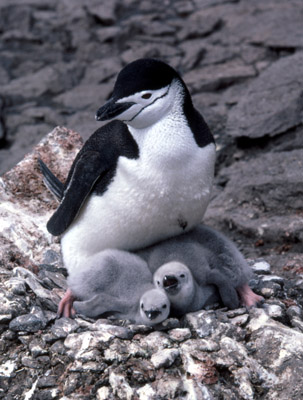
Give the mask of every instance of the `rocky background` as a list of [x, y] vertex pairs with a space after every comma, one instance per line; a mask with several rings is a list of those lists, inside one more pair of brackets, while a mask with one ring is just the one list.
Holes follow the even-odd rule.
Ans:
[[[225, 0], [159, 1], [113, 0], [109, 2], [98, 0], [2, 0], [0, 4], [0, 171], [4, 174], [0, 181], [0, 298], [0, 398], [17, 399], [301, 399], [303, 391], [303, 322], [302, 318], [303, 262], [302, 242], [303, 238], [303, 6], [302, 0]], [[103, 320], [95, 322], [81, 318], [56, 320], [56, 306], [65, 289], [65, 271], [61, 263], [59, 243], [46, 232], [45, 224], [57, 204], [43, 186], [37, 163], [38, 155], [63, 179], [81, 143], [78, 131], [85, 140], [100, 124], [94, 120], [94, 113], [110, 94], [116, 74], [128, 62], [144, 56], [162, 58], [179, 70], [193, 95], [194, 102], [209, 124], [216, 138], [218, 153], [214, 194], [205, 219], [208, 224], [223, 231], [236, 242], [255, 269], [256, 275], [251, 284], [267, 301], [260, 309], [228, 311], [219, 308], [187, 315], [182, 321], [170, 320], [157, 331]], [[11, 168], [28, 153], [20, 164]], [[68, 127], [54, 129], [58, 125]]]

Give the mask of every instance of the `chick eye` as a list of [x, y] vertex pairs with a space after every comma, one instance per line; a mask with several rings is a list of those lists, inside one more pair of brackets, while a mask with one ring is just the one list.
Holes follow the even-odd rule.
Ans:
[[167, 308], [167, 305], [165, 303], [162, 308], [165, 309]]
[[181, 274], [180, 277], [183, 278], [186, 276], [183, 274]]
[[160, 286], [160, 281], [157, 281], [157, 285]]
[[143, 99], [148, 99], [153, 95], [150, 93], [146, 93], [141, 96]]
[[144, 307], [143, 303], [141, 303], [141, 309], [145, 308]]

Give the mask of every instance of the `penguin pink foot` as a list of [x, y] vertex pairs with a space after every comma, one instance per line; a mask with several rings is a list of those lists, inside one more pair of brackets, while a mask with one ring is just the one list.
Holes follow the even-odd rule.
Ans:
[[68, 288], [64, 296], [61, 300], [58, 306], [57, 317], [59, 318], [63, 316], [63, 317], [67, 317], [69, 318], [74, 317], [75, 313], [76, 313], [73, 307], [73, 305], [75, 298], [71, 290], [69, 289]]
[[263, 303], [265, 299], [261, 296], [254, 293], [247, 283], [237, 288], [237, 291], [240, 297], [241, 303], [248, 308], [256, 306], [259, 303]]

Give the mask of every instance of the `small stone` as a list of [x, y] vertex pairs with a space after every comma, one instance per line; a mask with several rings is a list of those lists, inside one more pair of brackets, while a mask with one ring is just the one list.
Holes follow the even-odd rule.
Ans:
[[110, 395], [110, 389], [108, 387], [104, 386], [100, 388], [97, 391], [97, 400], [108, 400]]
[[274, 296], [275, 292], [276, 291], [272, 288], [269, 288], [265, 287], [260, 290], [261, 295], [266, 298], [270, 298]]
[[65, 355], [67, 351], [67, 350], [62, 341], [58, 340], [56, 342], [51, 345], [50, 350], [52, 354], [54, 353], [56, 354]]
[[300, 319], [296, 317], [294, 317], [293, 319], [292, 317], [291, 324], [292, 326], [299, 329], [302, 333], [303, 331], [303, 321]]
[[26, 355], [22, 357], [21, 362], [23, 366], [29, 368], [33, 369], [37, 369], [41, 368], [41, 366], [37, 359], [34, 360], [33, 358]]
[[243, 308], [239, 308], [234, 310], [228, 310], [226, 313], [226, 314], [228, 317], [229, 318], [233, 318], [247, 313], [247, 309], [245, 307], [241, 307]]
[[77, 360], [71, 365], [70, 370], [70, 371], [75, 372], [85, 372], [83, 373], [91, 372], [95, 372], [102, 373], [107, 366], [107, 365], [98, 361], [98, 362], [92, 360], [90, 361], [88, 360], [89, 356], [85, 361], [85, 359], [81, 360]]
[[37, 387], [42, 388], [46, 388], [53, 387], [57, 385], [57, 380], [58, 378], [54, 375], [50, 375], [48, 376], [44, 376], [39, 378], [37, 385]]
[[41, 340], [37, 339], [33, 339], [30, 343], [29, 345], [29, 349], [33, 357], [35, 358], [39, 356], [47, 354], [48, 350], [44, 348], [46, 347], [45, 346]]
[[179, 376], [169, 375], [170, 374], [165, 374], [162, 378], [160, 377], [154, 382], [153, 387], [155, 389], [156, 393], [156, 399], [177, 399], [180, 392], [181, 394], [183, 390], [183, 385], [181, 380]]
[[59, 254], [55, 251], [51, 249], [47, 249], [43, 255], [43, 263], [47, 265], [55, 265], [59, 263], [61, 259]]
[[25, 283], [22, 279], [16, 278], [12, 277], [14, 278], [12, 278], [5, 282], [5, 287], [9, 290], [14, 294], [19, 295], [24, 295], [26, 292], [26, 288]]
[[10, 320], [16, 316], [28, 312], [28, 307], [27, 305], [26, 298], [22, 297], [19, 297], [15, 295], [14, 296], [5, 291], [0, 289], [0, 320], [2, 319], [3, 323], [4, 323]]
[[176, 359], [180, 354], [179, 350], [177, 349], [163, 349], [152, 355], [151, 360], [152, 363], [156, 369], [162, 368], [162, 367], [166, 368], [171, 366], [175, 361]]
[[269, 274], [271, 269], [270, 264], [268, 262], [264, 261], [261, 261], [254, 263], [251, 267], [254, 272], [258, 274]]
[[66, 318], [62, 317], [64, 318], [57, 319], [54, 324], [51, 328], [51, 332], [59, 339], [65, 338], [71, 333], [75, 332], [79, 327], [78, 323], [74, 320], [70, 318]]
[[137, 391], [138, 397], [139, 395], [139, 400], [146, 400], [155, 398], [156, 393], [155, 392], [155, 391], [150, 384], [147, 384], [145, 385], [139, 389]]
[[168, 333], [171, 339], [177, 342], [182, 342], [185, 340], [190, 338], [191, 337], [191, 333], [189, 328], [177, 328], [170, 330]]
[[105, 324], [102, 320], [98, 320], [93, 324], [91, 328], [92, 330], [108, 332], [115, 336], [115, 337], [123, 339], [128, 339], [128, 340], [132, 339], [132, 338], [134, 334], [128, 327], [124, 327], [113, 325], [107, 323]]
[[277, 283], [281, 285], [284, 285], [284, 279], [282, 277], [274, 275], [267, 275], [269, 276], [265, 275], [267, 276], [262, 276], [262, 281], [265, 282], [273, 282]]
[[154, 353], [160, 350], [171, 346], [171, 342], [168, 335], [162, 332], [156, 331], [155, 331], [144, 337], [140, 340], [140, 344], [145, 347], [150, 351]]
[[233, 325], [239, 326], [243, 326], [248, 322], [249, 316], [248, 314], [243, 314], [245, 315], [240, 315], [236, 317], [232, 318], [230, 319], [232, 320], [230, 320]]
[[75, 358], [81, 359], [82, 356], [86, 358], [87, 353], [102, 346], [106, 345], [114, 339], [114, 335], [107, 332], [96, 331], [94, 332], [90, 332], [72, 333], [67, 336], [63, 344], [68, 348]]
[[123, 375], [115, 372], [116, 371], [110, 371], [109, 376], [109, 381], [112, 388], [113, 392], [118, 398], [122, 398], [127, 400], [131, 400], [133, 397], [133, 390]]
[[200, 338], [206, 337], [210, 335], [214, 332], [218, 325], [218, 323], [215, 312], [213, 311], [206, 311], [202, 310], [194, 313], [190, 313], [185, 316], [185, 321], [197, 334]]
[[287, 310], [286, 313], [289, 317], [290, 318], [296, 317], [300, 319], [301, 317], [302, 319], [302, 309], [298, 306], [292, 305], [294, 306], [290, 306]]
[[210, 339], [199, 339], [197, 342], [198, 347], [197, 348], [202, 351], [212, 352], [214, 351], [218, 351], [220, 348], [219, 344], [216, 342]]
[[0, 377], [5, 377], [10, 378], [14, 376], [15, 376], [14, 372], [17, 368], [17, 367], [16, 363], [12, 360], [7, 360], [7, 361], [0, 365]]
[[278, 306], [280, 305], [270, 304], [264, 304], [263, 307], [263, 309], [267, 312], [269, 316], [276, 319], [280, 319], [283, 317], [284, 313], [282, 307]]
[[176, 318], [169, 318], [164, 321], [156, 326], [156, 329], [160, 331], [161, 330], [166, 331], [172, 329], [181, 327], [180, 326], [180, 321]]
[[16, 267], [13, 272], [14, 276], [17, 277], [22, 278], [28, 286], [34, 293], [40, 301], [42, 306], [52, 311], [56, 312], [58, 303], [60, 299], [58, 295], [54, 292], [47, 289], [42, 285], [42, 283], [36, 275], [30, 271], [22, 267]]

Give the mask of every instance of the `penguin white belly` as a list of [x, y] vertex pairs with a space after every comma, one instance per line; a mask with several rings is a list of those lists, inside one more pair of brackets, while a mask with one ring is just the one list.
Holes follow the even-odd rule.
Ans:
[[61, 240], [63, 257], [66, 266], [69, 271], [84, 268], [88, 258], [106, 248], [114, 248], [132, 250], [145, 247], [158, 241], [184, 232], [200, 222], [204, 214], [210, 198], [214, 172], [215, 152], [215, 147], [212, 143], [200, 149], [192, 139], [186, 146], [179, 155], [171, 156], [174, 149], [167, 147], [168, 155], [162, 147], [160, 154], [157, 150], [154, 155], [150, 148], [146, 156], [143, 145], [138, 159], [119, 158], [115, 176], [104, 194], [100, 195], [91, 195], [78, 216]]

